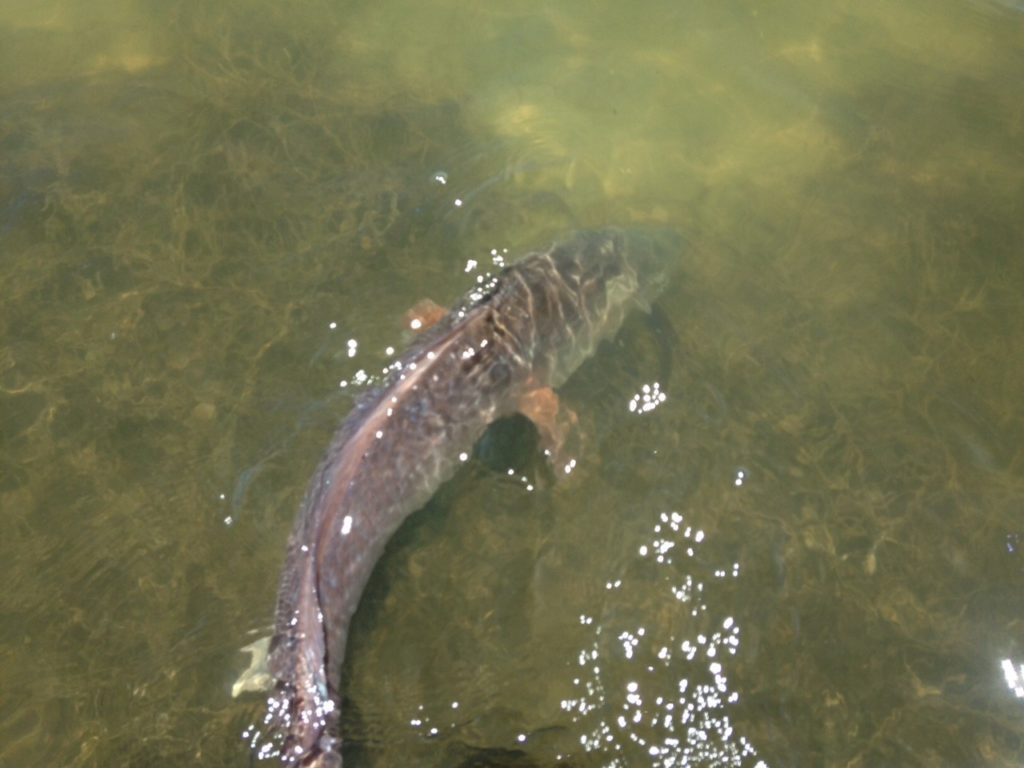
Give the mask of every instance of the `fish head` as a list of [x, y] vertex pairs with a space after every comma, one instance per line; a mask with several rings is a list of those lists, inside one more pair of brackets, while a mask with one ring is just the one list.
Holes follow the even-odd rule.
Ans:
[[589, 304], [603, 304], [605, 299], [613, 310], [634, 300], [646, 307], [664, 288], [680, 265], [684, 242], [680, 233], [668, 228], [627, 229], [610, 228], [602, 230], [576, 232], [573, 237], [554, 246], [550, 257], [562, 282], [577, 296], [586, 310]]
[[[561, 249], [561, 259], [555, 258], [567, 283], [576, 286], [582, 313], [593, 324], [600, 326], [607, 321], [606, 332], [614, 333], [623, 315], [636, 305], [648, 312], [651, 304], [665, 288], [681, 264], [684, 240], [677, 231], [667, 228], [627, 229], [610, 228], [605, 230], [581, 232], [555, 250]], [[606, 334], [599, 331], [598, 336]]]
[[651, 303], [671, 279], [682, 258], [683, 239], [670, 229], [608, 229], [595, 231], [582, 231], [557, 244], [526, 274], [531, 285], [530, 320], [541, 350], [534, 353], [535, 374], [552, 386], [559, 386], [580, 363], [593, 352], [599, 342], [615, 334], [625, 318], [637, 306], [649, 311]]
[[645, 310], [649, 310], [651, 304], [663, 291], [679, 269], [685, 245], [685, 239], [676, 231], [670, 228], [627, 229], [619, 233], [621, 240], [621, 258], [636, 280], [632, 299]]

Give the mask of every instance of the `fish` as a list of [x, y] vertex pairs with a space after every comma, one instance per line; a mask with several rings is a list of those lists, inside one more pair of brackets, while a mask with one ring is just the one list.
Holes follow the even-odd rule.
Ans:
[[380, 386], [362, 395], [337, 430], [307, 488], [290, 535], [278, 591], [275, 625], [267, 659], [274, 683], [263, 722], [270, 740], [259, 746], [257, 756], [304, 768], [341, 768], [342, 736], [339, 732], [342, 692], [341, 671], [351, 622], [367, 582], [389, 539], [408, 516], [424, 506], [441, 484], [451, 477], [492, 422], [519, 412], [532, 417], [556, 456], [563, 434], [542, 418], [548, 394], [566, 381], [602, 340], [613, 337], [630, 311], [649, 308], [672, 275], [682, 253], [682, 237], [670, 229], [610, 229], [577, 232], [542, 251], [531, 252], [503, 269], [485, 288], [472, 290], [403, 353]]

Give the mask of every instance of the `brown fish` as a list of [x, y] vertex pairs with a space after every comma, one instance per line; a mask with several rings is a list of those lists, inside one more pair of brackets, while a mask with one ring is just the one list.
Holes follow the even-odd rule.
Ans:
[[270, 652], [270, 670], [276, 681], [265, 720], [272, 741], [260, 748], [258, 757], [276, 757], [286, 765], [323, 768], [341, 767], [340, 737], [341, 669], [350, 623], [367, 581], [389, 538], [408, 515], [422, 507], [455, 469], [492, 422], [521, 410], [536, 419], [538, 392], [562, 384], [600, 342], [614, 334], [633, 307], [647, 308], [679, 262], [682, 239], [670, 230], [580, 232], [544, 252], [531, 253], [502, 271], [483, 295], [471, 293], [402, 356], [382, 386], [364, 395], [341, 425], [309, 485], [290, 538], [278, 594], [276, 625]]

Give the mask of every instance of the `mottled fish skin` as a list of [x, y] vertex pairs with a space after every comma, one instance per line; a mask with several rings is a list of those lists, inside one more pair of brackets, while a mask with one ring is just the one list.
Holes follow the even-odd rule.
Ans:
[[284, 765], [340, 768], [340, 674], [350, 623], [370, 574], [390, 537], [409, 514], [422, 507], [458, 466], [460, 454], [469, 452], [491, 422], [514, 413], [522, 397], [536, 388], [560, 386], [602, 340], [614, 334], [631, 308], [648, 306], [678, 261], [682, 239], [671, 231], [610, 231], [582, 232], [544, 252], [530, 254], [503, 270], [484, 296], [471, 294], [405, 352], [383, 385], [360, 398], [335, 435], [305, 494], [289, 543], [278, 594], [276, 626], [270, 653], [270, 670], [276, 681], [264, 723], [273, 740], [259, 756], [275, 755]]

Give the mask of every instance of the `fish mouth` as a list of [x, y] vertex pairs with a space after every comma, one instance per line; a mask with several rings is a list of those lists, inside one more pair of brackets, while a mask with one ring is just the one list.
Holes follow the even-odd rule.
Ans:
[[629, 229], [624, 231], [625, 249], [625, 259], [636, 275], [638, 290], [638, 299], [646, 307], [659, 295], [682, 265], [682, 257], [686, 244], [685, 238], [676, 230], [666, 227], [662, 228]]

